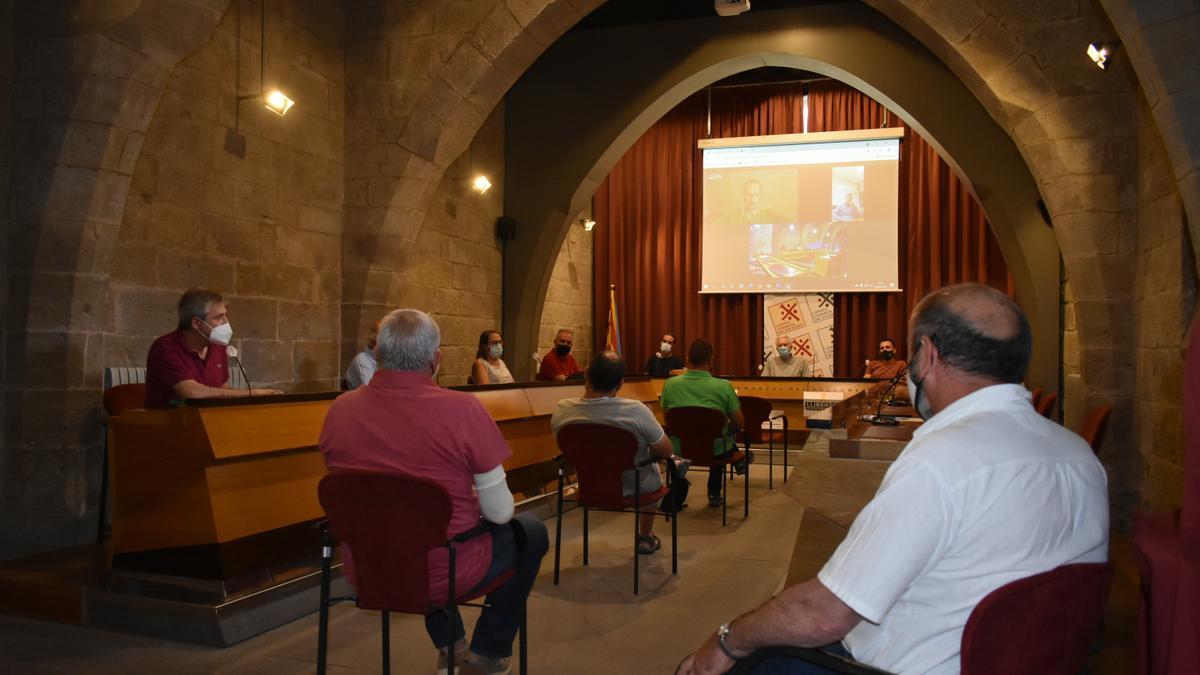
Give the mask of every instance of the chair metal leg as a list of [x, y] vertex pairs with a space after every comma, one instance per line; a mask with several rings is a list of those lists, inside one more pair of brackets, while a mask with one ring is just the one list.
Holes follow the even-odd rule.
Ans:
[[454, 651], [456, 640], [455, 632], [457, 611], [456, 604], [456, 574], [457, 568], [456, 547], [451, 543], [449, 547], [448, 582], [448, 591], [446, 611], [448, 615], [447, 626], [448, 633], [447, 646], [447, 675], [454, 675], [455, 670]]
[[588, 536], [589, 526], [589, 512], [587, 507], [583, 507], [583, 565], [586, 566], [589, 564], [589, 540]]
[[635, 501], [634, 499], [635, 513], [633, 547], [634, 569], [634, 593], [636, 596], [639, 592], [639, 579], [640, 557], [638, 550], [638, 540], [640, 532], [640, 482], [635, 472]]
[[744, 518], [748, 517], [749, 511], [749, 465], [747, 465], [747, 472], [745, 476], [745, 480], [743, 481], [744, 495]]
[[672, 518], [671, 520], [672, 554], [672, 574], [677, 575], [677, 518]]
[[519, 671], [520, 675], [527, 675], [528, 660], [527, 651], [527, 601], [523, 601], [520, 611], [519, 641], [520, 666]]
[[769, 490], [773, 490], [773, 422], [768, 440], [769, 442], [769, 477], [768, 482], [769, 486]]
[[721, 490], [722, 498], [722, 524], [724, 528], [727, 523], [727, 483], [725, 471], [722, 471], [722, 492]]
[[[389, 613], [386, 609], [381, 612], [382, 646], [382, 672], [386, 675], [390, 672], [390, 628]], [[453, 654], [453, 643], [448, 647], [448, 653]]]
[[563, 504], [564, 472], [560, 467], [559, 472], [559, 484], [557, 502], [556, 524], [555, 547], [554, 570], [554, 585], [559, 585], [559, 575], [561, 551], [562, 518]]
[[326, 671], [328, 626], [332, 547], [332, 542], [327, 527], [322, 530], [322, 561], [319, 610], [317, 670], [318, 675], [324, 675]]
[[783, 424], [783, 432], [784, 437], [783, 444], [783, 481], [785, 485], [788, 480], [788, 419], [785, 414], [782, 418]]
[[108, 475], [109, 472], [108, 431], [106, 427], [102, 445], [102, 463], [100, 479], [100, 487], [98, 509], [98, 517], [96, 543], [98, 547], [103, 545], [105, 528], [108, 485], [109, 480]]

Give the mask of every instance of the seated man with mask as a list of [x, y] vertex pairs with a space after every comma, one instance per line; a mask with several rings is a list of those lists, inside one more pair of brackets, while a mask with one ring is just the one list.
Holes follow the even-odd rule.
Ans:
[[645, 375], [662, 378], [669, 377], [675, 372], [684, 369], [684, 363], [673, 351], [676, 340], [673, 334], [665, 333], [661, 339], [659, 351], [647, 361], [644, 370]]
[[788, 336], [780, 335], [776, 341], [776, 354], [771, 355], [765, 362], [761, 373], [762, 377], [807, 377], [811, 375], [811, 369], [807, 360], [792, 353], [792, 341]]
[[[397, 309], [383, 318], [375, 349], [379, 369], [367, 384], [340, 396], [330, 406], [317, 444], [329, 470], [360, 470], [402, 474], [435, 482], [448, 492], [452, 509], [448, 538], [475, 527], [482, 518], [497, 524], [513, 520], [514, 504], [502, 465], [512, 452], [483, 404], [473, 394], [441, 388], [434, 380], [441, 363], [440, 328], [430, 315], [415, 309]], [[528, 540], [524, 553], [519, 552], [513, 527], [496, 528], [487, 535], [473, 538], [457, 546], [456, 589], [480, 588], [514, 568], [518, 572], [486, 597], [488, 605], [477, 620], [469, 653], [461, 617], [435, 611], [424, 618], [427, 631], [439, 654], [439, 668], [445, 670], [449, 648], [467, 659], [461, 673], [509, 673], [513, 641], [522, 618], [506, 608], [520, 607], [532, 588], [541, 560], [549, 547], [546, 526], [537, 518], [523, 513], [514, 518]], [[445, 598], [448, 592], [448, 568], [443, 555], [441, 564], [431, 564], [428, 582], [431, 598]], [[353, 551], [343, 547], [347, 580], [355, 582]], [[452, 625], [456, 637], [453, 646], [446, 643]]]
[[178, 303], [178, 320], [177, 329], [156, 339], [148, 352], [146, 366], [146, 408], [168, 408], [172, 400], [241, 397], [256, 395], [280, 394], [280, 390], [259, 388], [247, 389], [226, 387], [229, 377], [228, 358], [237, 354], [229, 347], [233, 334], [228, 318], [227, 306], [220, 292], [194, 286], [183, 294]]
[[582, 375], [582, 368], [570, 353], [573, 345], [573, 332], [568, 329], [561, 329], [556, 332], [555, 346], [543, 356], [536, 377], [536, 381], [563, 381], [576, 378], [572, 376]]
[[[962, 636], [969, 614], [986, 595], [1005, 584], [1068, 564], [1104, 562], [1108, 554], [1108, 505], [1105, 470], [1083, 439], [1037, 413], [1023, 384], [1032, 348], [1031, 329], [1019, 305], [999, 291], [975, 283], [935, 290], [917, 305], [910, 320], [911, 369], [908, 380], [911, 401], [926, 421], [887, 472], [875, 496], [857, 516], [844, 540], [815, 578], [786, 588], [763, 605], [726, 623], [680, 666], [678, 673], [724, 673], [738, 659], [759, 648], [774, 645], [821, 647], [893, 673], [958, 674]], [[766, 661], [755, 673], [824, 673], [818, 666], [782, 657]]]
[[902, 373], [907, 367], [907, 363], [902, 359], [895, 359], [895, 349], [893, 340], [885, 337], [879, 344], [878, 360], [866, 360], [865, 376], [869, 378], [882, 379], [891, 379]]

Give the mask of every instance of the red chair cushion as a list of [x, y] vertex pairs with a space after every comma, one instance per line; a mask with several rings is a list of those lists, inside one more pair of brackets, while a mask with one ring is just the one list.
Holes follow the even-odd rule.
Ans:
[[[621, 510], [633, 501], [627, 501], [622, 488], [622, 473], [633, 469], [639, 445], [638, 441], [631, 431], [611, 425], [592, 423], [578, 423], [564, 426], [557, 431], [556, 440], [567, 462], [575, 469], [578, 483], [576, 498], [581, 506], [598, 509]], [[647, 465], [640, 471], [658, 471], [657, 465]]]
[[108, 415], [115, 416], [127, 410], [144, 408], [146, 400], [146, 385], [141, 383], [114, 385], [103, 393], [103, 407]]
[[727, 463], [727, 455], [714, 455], [713, 448], [714, 441], [723, 435], [726, 422], [725, 414], [718, 410], [702, 407], [687, 406], [669, 409], [665, 414], [667, 433], [680, 441], [680, 455], [692, 461], [693, 466], [708, 467]]
[[1010, 675], [1028, 673], [1078, 673], [1087, 662], [1089, 647], [1096, 634], [1105, 607], [1112, 575], [1111, 566], [1106, 563], [1067, 565], [1004, 585], [987, 595], [972, 612], [965, 627], [962, 640], [961, 671], [963, 675]]

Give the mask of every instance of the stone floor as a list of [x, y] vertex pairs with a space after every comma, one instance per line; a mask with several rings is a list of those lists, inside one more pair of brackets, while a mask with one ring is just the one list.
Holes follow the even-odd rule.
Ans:
[[[561, 586], [553, 586], [553, 548], [546, 557], [529, 602], [530, 673], [672, 673], [676, 663], [724, 621], [764, 601], [780, 588], [791, 570], [794, 579], [812, 575], [839, 538], [882, 474], [879, 466], [855, 465], [856, 460], [829, 460], [824, 435], [817, 432], [793, 459], [801, 465], [784, 493], [777, 467], [775, 489], [768, 492], [765, 465], [752, 466], [750, 519], [741, 520], [741, 482], [730, 493], [729, 527], [721, 528], [719, 510], [693, 505], [680, 518], [679, 576], [670, 576], [669, 527], [658, 527], [664, 550], [643, 559], [641, 595], [632, 595], [632, 566], [629, 539], [633, 516], [599, 513], [591, 517], [591, 566], [582, 567], [581, 513], [568, 513], [565, 519]], [[315, 670], [316, 614], [227, 649], [214, 649], [51, 623], [0, 617], [0, 673], [161, 673], [295, 673]], [[1113, 556], [1117, 574], [1105, 621], [1102, 648], [1092, 661], [1093, 674], [1133, 672], [1137, 578], [1127, 538], [1114, 538]], [[329, 672], [380, 671], [379, 614], [341, 605], [331, 611]], [[435, 656], [419, 618], [395, 614], [392, 621], [392, 670], [397, 673], [433, 673]], [[821, 519], [806, 519], [802, 494]], [[693, 500], [702, 492], [703, 476], [694, 476]], [[465, 610], [469, 628], [477, 610]]]
[[[553, 586], [553, 547], [544, 561], [529, 603], [530, 673], [667, 673], [722, 622], [764, 601], [779, 587], [786, 574], [803, 508], [778, 488], [768, 493], [765, 466], [752, 467], [750, 519], [742, 522], [741, 482], [730, 494], [729, 526], [722, 529], [719, 510], [696, 505], [684, 511], [679, 523], [679, 575], [670, 576], [669, 526], [655, 529], [664, 540], [663, 551], [643, 559], [640, 596], [632, 595], [631, 516], [601, 513], [591, 515], [590, 566], [582, 567], [581, 513], [565, 515], [561, 585]], [[43, 673], [81, 672], [96, 673], [289, 673], [313, 671], [316, 651], [316, 614], [230, 648], [213, 649], [57, 624], [0, 617], [0, 672]], [[331, 611], [329, 672], [380, 671], [379, 615], [341, 604]], [[435, 655], [418, 617], [392, 615], [392, 670], [396, 673], [433, 673]], [[691, 500], [702, 505], [702, 481]], [[469, 631], [476, 610], [464, 612]]]

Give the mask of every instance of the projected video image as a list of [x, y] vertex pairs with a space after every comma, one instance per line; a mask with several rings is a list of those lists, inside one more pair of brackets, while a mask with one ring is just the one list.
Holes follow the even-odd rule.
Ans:
[[845, 243], [845, 225], [833, 222], [808, 222], [783, 225], [754, 224], [749, 226], [749, 242], [748, 271], [752, 278], [771, 280], [799, 278], [826, 279], [833, 277], [844, 277], [846, 273], [844, 253]]
[[766, 144], [760, 138], [745, 146], [733, 138], [704, 149], [701, 293], [772, 292], [830, 292], [898, 289], [897, 219], [899, 138], [891, 130], [882, 130], [880, 138], [838, 136], [797, 143]]
[[832, 196], [833, 200], [832, 215], [832, 220], [841, 222], [859, 220], [863, 220], [862, 198], [864, 187], [864, 166], [839, 166], [832, 168]]

